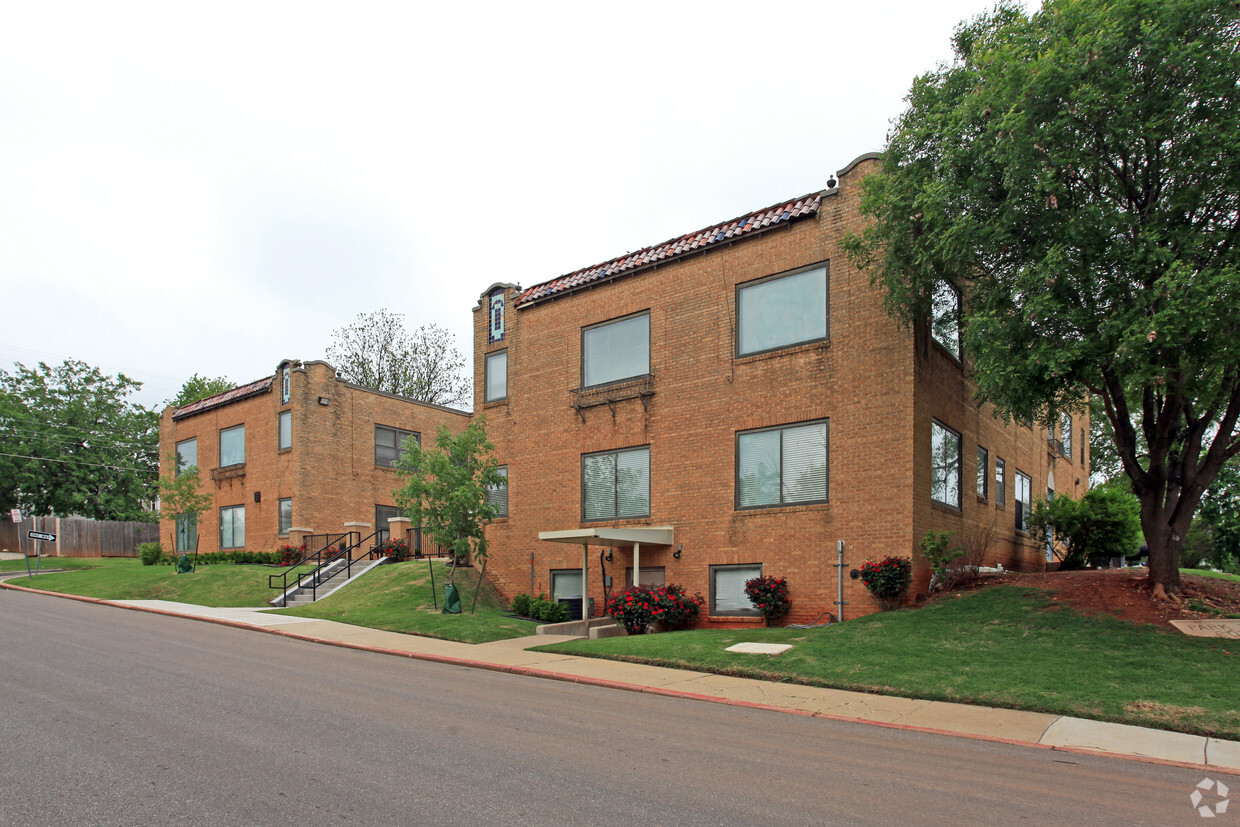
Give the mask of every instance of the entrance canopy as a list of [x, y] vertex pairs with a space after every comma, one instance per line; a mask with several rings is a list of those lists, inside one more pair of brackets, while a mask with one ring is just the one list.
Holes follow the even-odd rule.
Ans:
[[538, 536], [541, 541], [582, 545], [581, 577], [582, 581], [582, 619], [588, 635], [589, 615], [588, 546], [596, 546], [631, 549], [633, 556], [634, 582], [640, 582], [640, 550], [642, 545], [653, 546], [671, 546], [674, 541], [674, 530], [672, 526], [638, 526], [634, 527], [602, 527], [539, 532]]
[[674, 530], [672, 526], [643, 527], [603, 527], [539, 532], [539, 539], [548, 542], [603, 546], [619, 548], [629, 548], [639, 545], [664, 546], [672, 545], [674, 541]]

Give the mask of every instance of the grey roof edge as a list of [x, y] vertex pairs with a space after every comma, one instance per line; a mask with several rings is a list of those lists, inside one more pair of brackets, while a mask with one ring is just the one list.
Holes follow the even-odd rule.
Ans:
[[882, 156], [881, 152], [867, 152], [858, 156], [851, 161], [843, 168], [837, 171], [837, 176], [842, 177], [852, 171], [855, 167], [864, 162], [870, 160], [881, 160]]

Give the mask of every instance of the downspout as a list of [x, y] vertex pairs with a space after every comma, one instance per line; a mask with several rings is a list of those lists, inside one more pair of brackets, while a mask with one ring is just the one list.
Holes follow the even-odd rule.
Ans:
[[837, 618], [839, 622], [843, 622], [844, 618], [844, 607], [846, 604], [844, 600], [844, 570], [845, 566], [843, 558], [845, 542], [840, 539], [837, 543], [837, 563], [835, 564], [837, 568]]

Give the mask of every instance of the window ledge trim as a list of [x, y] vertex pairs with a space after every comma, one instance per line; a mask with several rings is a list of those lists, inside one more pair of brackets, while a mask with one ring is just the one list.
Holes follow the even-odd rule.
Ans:
[[741, 365], [789, 355], [817, 350], [830, 350], [831, 340], [830, 335], [826, 337], [807, 341], [742, 355], [734, 352], [733, 357], [733, 365]]

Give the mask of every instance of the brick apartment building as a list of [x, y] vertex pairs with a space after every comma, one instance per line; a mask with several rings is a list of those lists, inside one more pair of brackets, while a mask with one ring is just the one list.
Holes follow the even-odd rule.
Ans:
[[271, 551], [286, 543], [299, 545], [308, 534], [342, 533], [349, 522], [365, 537], [399, 514], [391, 491], [399, 484], [393, 465], [406, 439], [433, 436], [443, 425], [457, 433], [469, 423], [467, 413], [357, 386], [338, 378], [333, 367], [325, 362], [285, 360], [267, 377], [177, 409], [170, 406], [162, 413], [160, 427], [161, 474], [174, 473], [163, 459], [176, 451], [179, 467], [198, 465], [204, 490], [213, 495], [213, 506], [200, 525], [167, 514], [161, 522], [161, 538], [175, 537], [175, 550], [192, 550], [197, 535], [200, 551], [239, 549]]
[[[789, 579], [794, 621], [809, 621], [835, 606], [841, 583], [847, 618], [877, 609], [861, 582], [849, 575], [866, 560], [892, 555], [914, 557], [914, 589], [925, 591], [931, 572], [916, 550], [927, 530], [955, 531], [959, 540], [985, 544], [985, 563], [1025, 570], [1043, 569], [1047, 552], [1020, 526], [1032, 500], [1051, 491], [1079, 498], [1088, 482], [1088, 420], [1067, 418], [1051, 430], [1004, 423], [975, 401], [961, 361], [951, 290], [937, 298], [938, 315], [949, 323], [904, 330], [885, 313], [882, 294], [841, 253], [840, 239], [860, 228], [858, 182], [878, 166], [874, 155], [849, 163], [829, 188], [524, 289], [508, 283], [488, 287], [475, 310], [475, 410], [482, 412], [510, 485], [500, 499], [503, 512], [488, 528], [490, 570], [503, 594], [546, 591], [554, 597], [589, 593], [599, 615], [605, 593], [632, 583], [635, 566], [644, 584], [677, 583], [708, 598], [701, 625], [734, 625], [758, 620], [742, 589], [745, 580], [763, 573]], [[843, 541], [843, 570], [836, 566], [839, 541]]]

